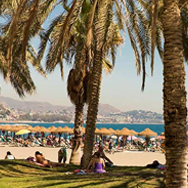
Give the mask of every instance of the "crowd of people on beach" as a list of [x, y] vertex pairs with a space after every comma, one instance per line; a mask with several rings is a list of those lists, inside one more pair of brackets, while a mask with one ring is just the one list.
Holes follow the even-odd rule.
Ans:
[[[113, 154], [115, 148], [124, 148], [130, 144], [133, 146], [138, 146], [140, 142], [132, 141], [131, 143], [126, 141], [125, 139], [119, 140], [116, 141], [111, 138], [100, 138], [98, 142], [94, 142], [93, 153], [92, 157], [87, 168], [81, 171], [75, 172], [76, 173], [93, 173], [91, 172], [98, 173], [103, 173], [105, 172], [105, 168], [106, 166], [113, 167], [113, 163], [110, 159], [110, 158], [106, 156], [106, 152], [110, 153], [108, 154]], [[66, 167], [67, 157], [67, 148], [65, 147], [61, 147], [58, 151], [57, 156], [58, 162], [54, 162], [47, 159], [41, 152], [37, 151], [35, 153], [35, 157], [28, 156], [27, 161], [35, 163], [37, 165], [45, 167], [51, 167], [49, 168], [56, 167]], [[148, 139], [147, 143], [143, 142], [141, 146], [147, 148], [151, 147], [158, 147], [156, 142], [149, 140]], [[15, 159], [14, 155], [9, 151], [8, 151], [5, 157], [6, 160]], [[160, 163], [159, 164], [155, 161], [154, 163], [150, 164], [148, 164], [147, 168], [153, 168], [154, 166], [158, 166]], [[52, 135], [50, 135], [44, 139], [51, 139], [51, 141], [54, 141], [56, 137]], [[29, 142], [33, 137], [29, 137], [30, 135], [25, 139]], [[44, 143], [41, 137], [40, 139], [35, 137], [35, 139], [40, 140], [41, 139], [41, 144]], [[71, 141], [65, 141], [63, 142], [67, 142], [71, 145]], [[24, 138], [15, 138], [18, 140]]]

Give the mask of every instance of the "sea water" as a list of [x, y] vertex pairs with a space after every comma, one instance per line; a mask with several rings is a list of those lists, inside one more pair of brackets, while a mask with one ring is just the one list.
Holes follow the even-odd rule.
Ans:
[[[137, 132], [140, 132], [147, 128], [148, 128], [155, 132], [159, 135], [163, 132], [164, 132], [164, 124], [97, 124], [96, 127], [99, 128], [103, 128], [103, 127], [108, 129], [111, 128], [115, 130], [119, 129], [120, 130], [125, 127], [131, 130], [133, 130]], [[70, 123], [27, 123], [28, 125], [31, 125], [32, 127], [39, 126], [45, 126], [43, 127], [48, 128], [52, 126], [59, 127], [59, 126], [62, 127], [69, 126], [67, 127], [73, 128], [74, 126], [74, 124]], [[15, 123], [1, 123], [4, 124], [17, 124]], [[23, 124], [26, 124], [26, 123], [23, 123]], [[22, 123], [18, 123], [21, 124], [22, 124]], [[85, 123], [84, 126], [85, 128]]]

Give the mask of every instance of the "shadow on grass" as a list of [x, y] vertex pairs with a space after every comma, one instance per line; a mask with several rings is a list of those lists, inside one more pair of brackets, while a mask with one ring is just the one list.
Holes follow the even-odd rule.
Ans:
[[[4, 177], [16, 178], [17, 177], [26, 177], [26, 179], [19, 179], [23, 182], [27, 182], [26, 183], [25, 187], [30, 188], [40, 188], [53, 186], [54, 187], [67, 187], [71, 188], [96, 187], [101, 187], [99, 186], [114, 188], [127, 188], [125, 187], [132, 188], [143, 188], [148, 187], [157, 188], [161, 188], [165, 187], [164, 180], [164, 174], [160, 170], [154, 169], [148, 169], [141, 167], [121, 167], [115, 166], [112, 168], [107, 168], [108, 173], [102, 174], [73, 175], [68, 175], [64, 172], [72, 172], [80, 167], [77, 166], [69, 165], [65, 168], [60, 167], [52, 168], [41, 167], [31, 163], [24, 160], [12, 160], [14, 161], [6, 160], [0, 160], [0, 170], [1, 178]], [[29, 178], [33, 177], [37, 181], [36, 185], [32, 186], [28, 183], [34, 180], [28, 179]]]

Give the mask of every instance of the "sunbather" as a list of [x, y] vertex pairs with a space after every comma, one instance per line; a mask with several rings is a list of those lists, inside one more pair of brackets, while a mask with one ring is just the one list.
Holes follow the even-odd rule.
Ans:
[[41, 153], [38, 151], [36, 151], [35, 154], [36, 162], [41, 164], [47, 167], [54, 167], [61, 166], [65, 166], [65, 165], [60, 163], [52, 162], [49, 160], [45, 159], [45, 158], [42, 153]]
[[105, 166], [104, 160], [100, 157], [100, 152], [95, 152], [91, 159], [86, 171], [89, 172], [91, 168], [93, 172], [98, 173], [103, 173], [107, 171], [104, 170]]

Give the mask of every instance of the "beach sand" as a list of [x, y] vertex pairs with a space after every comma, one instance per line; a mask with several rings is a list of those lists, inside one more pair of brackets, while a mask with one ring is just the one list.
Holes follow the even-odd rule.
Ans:
[[[147, 164], [151, 163], [155, 160], [158, 160], [161, 164], [165, 164], [165, 155], [159, 152], [152, 152], [134, 151], [122, 151], [124, 152], [119, 152], [112, 154], [105, 154], [113, 161], [114, 165], [123, 166], [146, 166]], [[7, 151], [9, 151], [14, 155], [16, 159], [25, 159], [30, 156], [34, 157], [34, 155], [36, 151], [40, 151], [45, 157], [45, 158], [55, 162], [57, 162], [58, 154], [58, 150], [61, 148], [55, 148], [35, 147], [19, 147], [1, 146], [0, 144], [0, 159], [4, 159], [5, 156]], [[71, 151], [69, 148], [67, 151], [68, 155], [67, 164], [69, 161]]]

